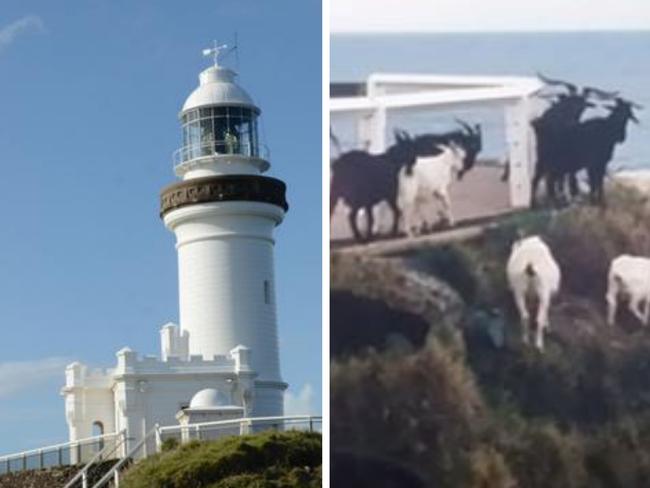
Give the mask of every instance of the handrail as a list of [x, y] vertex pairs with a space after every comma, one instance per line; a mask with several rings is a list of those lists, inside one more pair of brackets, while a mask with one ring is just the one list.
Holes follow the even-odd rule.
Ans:
[[190, 424], [186, 426], [178, 425], [160, 427], [159, 430], [160, 434], [181, 431], [191, 426], [193, 429], [207, 427], [212, 427], [234, 425], [240, 425], [243, 423], [268, 423], [278, 421], [288, 422], [297, 421], [313, 421], [317, 422], [322, 421], [322, 416], [301, 415], [299, 416], [281, 416], [259, 417], [249, 417], [245, 418], [224, 420]]
[[112, 478], [119, 478], [119, 469], [126, 464], [139, 449], [149, 440], [151, 436], [156, 434], [159, 430], [159, 426], [157, 423], [151, 430], [147, 432], [143, 438], [119, 461], [95, 484], [91, 488], [100, 488]]
[[111, 433], [107, 434], [103, 434], [98, 436], [89, 437], [65, 443], [57, 444], [44, 447], [21, 452], [17, 453], [0, 456], [0, 463], [5, 462], [10, 459], [17, 458], [34, 454], [39, 454], [45, 451], [53, 451], [62, 448], [77, 446], [77, 445], [89, 443], [116, 436], [119, 433]]
[[63, 487], [66, 488], [71, 488], [81, 477], [82, 481], [82, 488], [87, 488], [87, 473], [91, 466], [93, 465], [104, 456], [105, 452], [111, 447], [110, 452], [116, 451], [119, 448], [126, 442], [127, 438], [126, 428], [118, 433], [121, 437], [120, 442], [113, 444], [115, 445], [108, 444], [101, 450]]
[[242, 156], [266, 160], [270, 160], [270, 152], [267, 146], [263, 144], [247, 142], [242, 143], [224, 140], [208, 140], [198, 143], [189, 144], [179, 148], [172, 153], [172, 158], [174, 167], [193, 160], [198, 159], [217, 156]]

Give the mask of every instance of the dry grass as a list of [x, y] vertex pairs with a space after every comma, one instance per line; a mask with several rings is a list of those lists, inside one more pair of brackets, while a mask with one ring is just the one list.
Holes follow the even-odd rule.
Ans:
[[[635, 487], [650, 486], [650, 332], [624, 311], [613, 329], [604, 324], [606, 276], [611, 259], [623, 253], [650, 256], [650, 212], [646, 201], [631, 190], [610, 192], [607, 208], [577, 207], [555, 213], [530, 213], [517, 216], [475, 242], [428, 249], [413, 255], [391, 257], [391, 273], [368, 271], [376, 262], [364, 263], [365, 270], [354, 277], [352, 289], [412, 290], [417, 283], [400, 281], [409, 271], [432, 276], [454, 288], [465, 304], [463, 319], [451, 321], [463, 335], [449, 335], [449, 322], [435, 314], [424, 317], [432, 337], [418, 349], [387, 348], [383, 353], [369, 352], [334, 363], [332, 373], [333, 442], [338, 446], [346, 446], [395, 460], [436, 481], [436, 486], [460, 488]], [[543, 355], [521, 344], [518, 322], [505, 281], [505, 265], [512, 243], [520, 233], [541, 235], [549, 244], [563, 271], [563, 288], [552, 309], [547, 349]], [[505, 339], [501, 344], [490, 340], [486, 331], [487, 318], [503, 330]], [[355, 270], [337, 274], [336, 287], [344, 289]], [[362, 285], [367, 276], [383, 276], [384, 280]], [[384, 301], [383, 292], [373, 294], [374, 300]], [[418, 316], [418, 307], [408, 308], [413, 315]]]

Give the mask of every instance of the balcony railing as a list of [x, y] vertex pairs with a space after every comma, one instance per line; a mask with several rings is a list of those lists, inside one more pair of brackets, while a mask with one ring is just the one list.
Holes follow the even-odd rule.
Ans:
[[207, 141], [200, 144], [191, 144], [180, 148], [175, 151], [172, 156], [174, 167], [178, 166], [189, 161], [205, 158], [236, 155], [262, 159], [267, 161], [271, 158], [268, 148], [262, 144], [243, 143], [231, 141]]

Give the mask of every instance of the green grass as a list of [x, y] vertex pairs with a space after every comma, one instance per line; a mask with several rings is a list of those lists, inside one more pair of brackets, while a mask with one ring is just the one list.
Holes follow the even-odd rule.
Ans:
[[230, 437], [222, 440], [210, 442], [192, 442], [163, 452], [138, 463], [127, 473], [121, 485], [125, 488], [236, 488], [242, 487], [261, 488], [309, 488], [321, 486], [321, 466], [322, 458], [320, 434], [300, 432], [265, 432], [258, 434], [240, 437]]

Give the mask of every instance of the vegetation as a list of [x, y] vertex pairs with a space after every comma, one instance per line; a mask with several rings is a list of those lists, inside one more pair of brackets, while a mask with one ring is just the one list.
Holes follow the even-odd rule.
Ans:
[[314, 488], [322, 485], [321, 463], [322, 459], [320, 434], [289, 431], [285, 432], [268, 432], [240, 437], [230, 437], [222, 440], [209, 442], [193, 442], [179, 446], [169, 444], [164, 452], [137, 463], [126, 475], [121, 485], [126, 488]]
[[[39, 488], [43, 487], [52, 488], [57, 488], [62, 487], [76, 475], [83, 467], [83, 465], [71, 465], [67, 466], [57, 466], [44, 469], [34, 469], [0, 474], [0, 488]], [[90, 486], [99, 480], [116, 462], [112, 460], [97, 463], [88, 473], [88, 482]]]
[[[639, 487], [650, 486], [650, 331], [622, 309], [615, 328], [607, 327], [604, 318], [607, 269], [612, 258], [624, 252], [650, 256], [650, 210], [645, 200], [630, 191], [610, 194], [607, 208], [577, 207], [560, 212], [531, 212], [514, 217], [475, 241], [428, 249], [390, 258], [393, 267], [397, 258], [404, 273], [424, 274], [446, 282], [464, 301], [464, 312], [452, 321], [427, 318], [429, 337], [407, 349], [392, 340], [379, 347], [356, 348], [355, 353], [334, 357], [332, 373], [332, 442], [336, 448], [394, 462], [423, 478], [424, 486], [464, 488], [528, 488]], [[541, 234], [551, 247], [563, 273], [562, 291], [551, 309], [551, 328], [544, 354], [521, 344], [518, 319], [503, 275], [511, 243], [521, 234]], [[373, 279], [387, 288], [404, 288], [404, 278], [396, 282], [388, 275], [383, 279]], [[333, 480], [346, 476], [333, 462]], [[349, 294], [364, 297], [365, 292], [351, 285]], [[404, 313], [403, 303], [389, 306]], [[392, 324], [391, 334], [395, 335], [401, 324]]]

